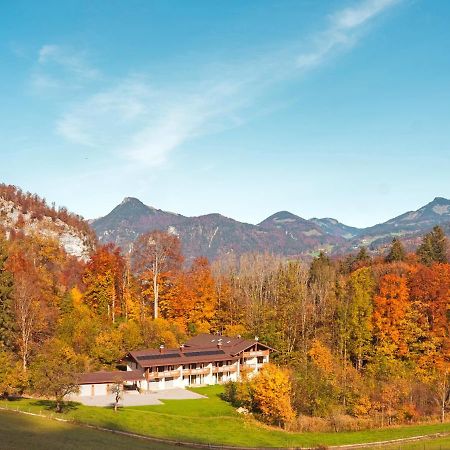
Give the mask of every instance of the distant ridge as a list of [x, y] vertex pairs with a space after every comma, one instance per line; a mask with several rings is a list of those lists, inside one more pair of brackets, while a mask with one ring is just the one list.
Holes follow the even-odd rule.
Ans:
[[246, 252], [271, 252], [289, 257], [310, 256], [322, 251], [332, 254], [353, 251], [363, 245], [374, 251], [382, 249], [395, 237], [406, 239], [413, 245], [417, 239], [435, 225], [441, 225], [450, 230], [450, 200], [439, 197], [415, 211], [410, 211], [380, 224], [365, 228], [357, 228], [346, 225], [333, 218], [314, 218], [307, 220], [288, 211], [279, 211], [256, 225], [243, 223], [216, 213], [193, 217], [188, 217], [147, 206], [138, 199], [131, 197], [127, 197], [107, 215], [91, 222], [100, 242], [104, 243], [111, 242], [126, 248], [142, 233], [154, 230], [169, 230], [180, 237], [185, 255], [189, 259], [199, 256], [206, 256], [213, 260], [221, 255], [232, 254], [237, 256]]

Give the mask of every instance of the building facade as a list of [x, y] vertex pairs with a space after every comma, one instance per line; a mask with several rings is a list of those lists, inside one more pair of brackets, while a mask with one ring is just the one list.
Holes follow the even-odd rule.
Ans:
[[[229, 381], [237, 381], [242, 374], [252, 376], [258, 372], [263, 365], [269, 362], [270, 353], [273, 349], [255, 339], [244, 339], [240, 337], [229, 337], [218, 335], [200, 334], [176, 349], [167, 349], [162, 346], [158, 349], [151, 349], [129, 352], [122, 361], [127, 366], [127, 371], [116, 371], [107, 376], [108, 372], [100, 372], [82, 375], [80, 382], [81, 391], [90, 395], [96, 395], [96, 390], [104, 395], [112, 381], [121, 379], [125, 389], [135, 389], [140, 392], [157, 391], [166, 389], [219, 384]], [[90, 381], [96, 379], [105, 379], [108, 386], [90, 386]]]

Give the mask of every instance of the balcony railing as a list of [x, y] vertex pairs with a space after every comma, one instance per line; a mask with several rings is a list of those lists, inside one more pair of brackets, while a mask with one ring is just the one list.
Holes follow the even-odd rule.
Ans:
[[202, 375], [208, 374], [210, 373], [210, 369], [206, 367], [206, 368], [185, 369], [183, 369], [183, 375]]
[[265, 356], [269, 356], [269, 350], [261, 350], [259, 351], [254, 351], [244, 352], [243, 355], [244, 358], [249, 358]]
[[171, 371], [151, 372], [150, 371], [147, 375], [148, 380], [152, 380], [156, 379], [167, 378], [171, 377], [176, 378], [181, 376], [181, 374], [180, 370], [171, 370]]
[[237, 370], [237, 367], [234, 365], [226, 365], [222, 366], [213, 367], [213, 373], [234, 372], [238, 371]]

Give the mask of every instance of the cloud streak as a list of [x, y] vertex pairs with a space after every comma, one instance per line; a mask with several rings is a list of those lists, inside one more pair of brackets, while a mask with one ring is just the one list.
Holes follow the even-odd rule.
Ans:
[[[126, 161], [140, 166], [157, 167], [166, 163], [171, 153], [193, 139], [239, 125], [247, 119], [243, 116], [248, 107], [260, 101], [270, 86], [302, 75], [320, 66], [357, 43], [370, 23], [402, 0], [366, 0], [352, 7], [340, 10], [329, 16], [327, 24], [322, 30], [313, 35], [306, 46], [299, 50], [296, 44], [256, 59], [251, 59], [246, 63], [228, 66], [226, 70], [208, 79], [191, 81], [182, 86], [157, 86], [144, 77], [131, 76], [113, 83], [110, 87], [76, 102], [61, 116], [56, 125], [57, 133], [69, 141], [96, 149], [109, 148]], [[55, 64], [79, 79], [90, 80], [99, 77], [100, 73], [86, 64], [80, 55], [72, 55], [54, 45], [45, 45], [39, 52], [39, 66]]]
[[45, 94], [51, 91], [74, 89], [82, 89], [86, 84], [97, 80], [101, 78], [101, 74], [99, 70], [88, 63], [85, 54], [80, 52], [75, 52], [62, 46], [53, 44], [45, 44], [38, 50], [37, 63], [32, 73], [31, 82], [34, 91], [39, 94]]

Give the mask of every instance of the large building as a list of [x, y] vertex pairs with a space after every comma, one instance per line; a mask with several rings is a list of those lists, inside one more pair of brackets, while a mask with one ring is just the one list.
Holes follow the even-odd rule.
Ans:
[[136, 389], [142, 392], [185, 387], [218, 384], [229, 381], [236, 381], [241, 374], [245, 373], [250, 376], [258, 372], [263, 365], [269, 362], [269, 354], [273, 349], [255, 339], [244, 339], [240, 337], [229, 337], [218, 335], [200, 334], [176, 349], [167, 349], [162, 346], [158, 349], [151, 349], [129, 352], [122, 361], [127, 367], [127, 371], [101, 372], [83, 374], [80, 378], [80, 395], [103, 395], [108, 392], [110, 385], [118, 382], [123, 383], [126, 389]]

